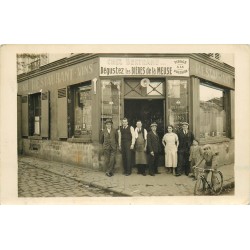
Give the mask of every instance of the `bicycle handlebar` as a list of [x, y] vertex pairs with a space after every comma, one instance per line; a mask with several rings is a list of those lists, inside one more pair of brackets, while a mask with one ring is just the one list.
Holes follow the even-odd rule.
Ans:
[[211, 171], [212, 172], [217, 171], [217, 169], [213, 169], [209, 168], [211, 169], [206, 169], [198, 167], [194, 167], [194, 169], [197, 169], [202, 172], [207, 171]]

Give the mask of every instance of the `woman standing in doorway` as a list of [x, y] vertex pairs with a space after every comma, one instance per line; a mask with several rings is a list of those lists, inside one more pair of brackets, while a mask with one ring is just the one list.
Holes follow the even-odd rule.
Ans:
[[164, 136], [162, 140], [162, 143], [165, 149], [165, 167], [167, 168], [167, 172], [173, 172], [173, 175], [176, 175], [177, 159], [177, 150], [179, 143], [178, 136], [173, 131], [173, 127], [172, 125], [168, 125], [167, 127], [167, 131], [168, 131]]

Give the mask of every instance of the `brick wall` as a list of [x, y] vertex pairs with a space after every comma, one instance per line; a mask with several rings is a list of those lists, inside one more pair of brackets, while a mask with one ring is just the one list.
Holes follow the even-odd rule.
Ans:
[[[32, 156], [48, 160], [55, 161], [77, 165], [89, 168], [104, 171], [104, 158], [102, 152], [102, 146], [98, 143], [87, 144], [85, 143], [71, 143], [63, 141], [41, 140], [23, 139], [23, 154]], [[220, 153], [217, 158], [218, 165], [225, 165], [230, 164], [234, 162], [234, 140], [230, 140], [229, 142], [225, 142], [214, 144], [212, 144], [213, 150]], [[118, 151], [116, 157], [116, 163], [115, 167], [117, 172], [122, 172], [122, 157], [120, 151]], [[164, 165], [164, 161], [160, 161], [162, 166]]]
[[48, 160], [61, 162], [78, 165], [88, 168], [97, 169], [101, 169], [102, 167], [101, 161], [98, 154], [99, 150], [99, 145], [94, 144], [76, 143], [72, 143], [61, 141], [41, 140], [23, 139], [23, 152], [24, 154]]

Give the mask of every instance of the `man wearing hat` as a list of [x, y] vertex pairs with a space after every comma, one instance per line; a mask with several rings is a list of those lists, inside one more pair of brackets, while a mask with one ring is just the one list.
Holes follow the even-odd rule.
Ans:
[[105, 167], [106, 175], [109, 177], [113, 176], [114, 172], [115, 159], [116, 155], [118, 139], [118, 135], [117, 130], [112, 127], [112, 125], [113, 123], [111, 119], [107, 119], [105, 122], [105, 124], [106, 128], [102, 131], [100, 139], [100, 141], [103, 145], [104, 156], [105, 160]]
[[177, 176], [181, 175], [184, 172], [187, 177], [190, 172], [189, 159], [190, 152], [190, 148], [193, 142], [194, 138], [194, 136], [192, 132], [188, 130], [189, 124], [186, 122], [184, 122], [180, 125], [182, 125], [181, 129], [179, 130], [177, 134], [179, 139], [178, 153], [178, 157]]
[[161, 146], [159, 137], [156, 131], [157, 129], [157, 125], [155, 122], [150, 125], [151, 129], [147, 136], [147, 143], [149, 154], [149, 175], [154, 176], [155, 174], [159, 174], [158, 169], [159, 154], [161, 149]]

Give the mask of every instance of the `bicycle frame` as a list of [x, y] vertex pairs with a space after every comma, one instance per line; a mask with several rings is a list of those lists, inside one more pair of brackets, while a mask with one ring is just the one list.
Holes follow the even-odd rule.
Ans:
[[199, 178], [202, 178], [205, 183], [206, 184], [207, 184], [208, 189], [213, 193], [215, 193], [213, 189], [213, 185], [212, 181], [210, 182], [208, 182], [208, 181], [205, 177], [204, 175], [200, 175]]
[[[206, 187], [206, 190], [208, 190], [213, 194], [220, 194], [220, 193], [222, 189], [223, 180], [223, 176], [221, 172], [216, 169], [206, 169], [195, 167], [195, 169], [199, 171], [198, 176], [195, 187], [195, 191], [196, 190], [196, 186], [199, 179], [201, 179], [201, 180], [203, 184], [203, 191], [201, 192], [204, 192]], [[216, 191], [215, 188], [213, 180], [215, 174], [215, 179], [217, 175], [220, 175], [221, 179], [219, 179], [220, 181], [220, 186], [219, 191]], [[210, 172], [211, 172], [211, 181], [209, 181], [208, 182], [207, 177]], [[205, 177], [205, 173], [209, 173], [206, 175]]]

